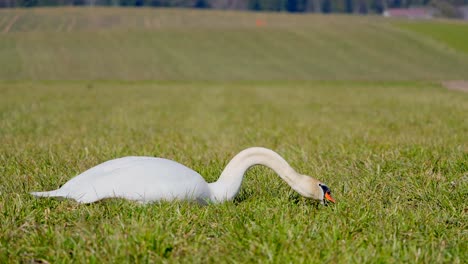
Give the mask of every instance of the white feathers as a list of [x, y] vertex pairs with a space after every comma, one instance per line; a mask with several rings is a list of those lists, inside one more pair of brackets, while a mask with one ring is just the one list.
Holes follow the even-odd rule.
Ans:
[[61, 197], [70, 198], [82, 203], [91, 203], [106, 198], [115, 197], [144, 202], [159, 200], [190, 199], [209, 199], [210, 195], [208, 185], [202, 177], [197, 173], [181, 164], [167, 159], [147, 157], [125, 157], [108, 161], [94, 167], [73, 178], [57, 190], [48, 192], [36, 192], [31, 194], [42, 197]]
[[145, 203], [154, 201], [167, 200], [196, 200], [203, 203], [211, 201], [216, 202], [233, 199], [238, 192], [245, 172], [248, 168], [256, 164], [261, 164], [272, 168], [293, 188], [304, 196], [320, 199], [324, 195], [320, 191], [318, 185], [309, 183], [317, 180], [310, 177], [298, 174], [276, 152], [263, 148], [249, 148], [236, 155], [226, 167], [217, 182], [208, 184], [201, 175], [189, 168], [174, 161], [161, 158], [145, 157], [127, 157], [111, 160], [98, 165], [82, 173], [68, 181], [59, 189], [47, 192], [32, 192], [31, 194], [38, 197], [61, 197], [73, 199], [81, 203], [91, 203], [106, 198], [116, 197]]

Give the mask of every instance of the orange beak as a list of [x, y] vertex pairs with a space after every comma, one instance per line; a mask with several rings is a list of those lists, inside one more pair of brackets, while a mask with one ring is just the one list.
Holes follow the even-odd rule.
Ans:
[[328, 191], [326, 194], [325, 192], [325, 199], [333, 203], [335, 203], [335, 201], [332, 197]]

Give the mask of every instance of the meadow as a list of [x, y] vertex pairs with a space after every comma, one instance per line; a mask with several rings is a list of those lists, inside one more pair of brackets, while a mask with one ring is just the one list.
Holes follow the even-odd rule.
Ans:
[[[468, 58], [451, 33], [441, 34], [424, 31], [425, 22], [387, 20], [376, 17], [327, 16], [180, 10], [124, 9], [58, 9], [0, 10], [0, 234], [0, 262], [67, 262], [232, 263], [257, 262], [290, 263], [465, 263], [468, 258], [468, 117], [468, 94], [443, 88], [440, 80], [468, 79]], [[337, 203], [323, 206], [301, 197], [268, 168], [255, 167], [247, 172], [240, 194], [233, 202], [203, 206], [188, 202], [166, 202], [142, 205], [118, 199], [111, 199], [86, 206], [69, 200], [35, 199], [28, 192], [55, 189], [77, 174], [103, 161], [127, 155], [159, 156], [175, 160], [196, 170], [209, 182], [215, 181], [229, 160], [239, 151], [250, 146], [264, 146], [277, 151], [299, 172], [313, 176], [328, 184]], [[462, 33], [467, 25], [444, 21], [430, 22]], [[262, 27], [254, 26], [257, 19], [268, 22]]]
[[[48, 9], [14, 10], [0, 10], [0, 32], [2, 32], [0, 46], [0, 79], [5, 80], [173, 80], [200, 81], [271, 80], [398, 80], [439, 80], [466, 79], [468, 68], [468, 54], [458, 49], [466, 42], [466, 25], [440, 21], [440, 28], [431, 32], [443, 32], [453, 28], [451, 37], [441, 34], [441, 38], [415, 33], [413, 28], [431, 30], [432, 24], [403, 23], [378, 17], [329, 16], [313, 15], [300, 16], [283, 14], [151, 9], [85, 8], [81, 9], [63, 8]], [[447, 45], [439, 39], [459, 39], [459, 45]]]

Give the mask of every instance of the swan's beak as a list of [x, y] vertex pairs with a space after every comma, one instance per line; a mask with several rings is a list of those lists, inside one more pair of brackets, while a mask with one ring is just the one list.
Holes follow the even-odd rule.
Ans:
[[325, 195], [325, 199], [333, 203], [335, 203], [335, 201], [331, 195], [330, 192], [326, 192]]

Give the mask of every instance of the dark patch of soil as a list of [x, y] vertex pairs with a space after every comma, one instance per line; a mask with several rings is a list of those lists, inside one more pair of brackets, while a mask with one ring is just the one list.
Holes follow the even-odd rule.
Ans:
[[442, 85], [446, 88], [450, 90], [456, 90], [466, 92], [468, 92], [468, 81], [464, 80], [457, 80], [455, 81], [446, 81], [442, 82]]

